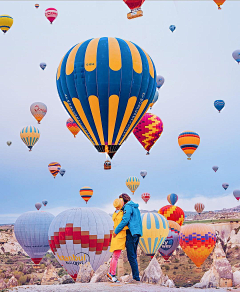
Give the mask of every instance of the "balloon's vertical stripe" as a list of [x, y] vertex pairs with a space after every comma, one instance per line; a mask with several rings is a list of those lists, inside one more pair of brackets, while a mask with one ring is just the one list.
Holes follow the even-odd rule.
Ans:
[[108, 145], [111, 145], [112, 143], [113, 136], [114, 132], [117, 115], [119, 103], [119, 97], [116, 95], [111, 95], [109, 98], [109, 103], [108, 108], [109, 106], [108, 119]]

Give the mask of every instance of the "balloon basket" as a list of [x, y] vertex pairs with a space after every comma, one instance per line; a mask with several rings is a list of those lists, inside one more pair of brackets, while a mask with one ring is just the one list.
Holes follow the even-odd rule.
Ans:
[[127, 18], [130, 19], [132, 19], [143, 16], [143, 12], [140, 8], [139, 10], [133, 10], [129, 13], [127, 14]]
[[202, 272], [202, 268], [200, 267], [196, 267], [196, 272]]
[[188, 156], [187, 160], [191, 160], [190, 156], [189, 158]]

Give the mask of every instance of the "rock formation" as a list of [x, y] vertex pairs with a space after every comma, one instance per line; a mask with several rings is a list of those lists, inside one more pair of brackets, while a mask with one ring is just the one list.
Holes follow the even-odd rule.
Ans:
[[0, 278], [0, 289], [2, 290], [8, 287], [7, 286], [7, 285], [3, 278]]
[[76, 283], [74, 281], [69, 274], [67, 274], [65, 275], [59, 279], [59, 284], [69, 284]]
[[240, 287], [240, 271], [235, 271], [233, 274], [233, 286], [236, 287]]
[[200, 282], [196, 284], [192, 287], [199, 288], [208, 288], [227, 287], [231, 287], [233, 283], [233, 275], [231, 266], [229, 262], [226, 258], [226, 256], [224, 252], [220, 243], [218, 243], [215, 248], [214, 250], [213, 257], [213, 261], [212, 265], [208, 271], [204, 274]]
[[98, 268], [91, 279], [90, 283], [103, 282], [108, 282], [107, 274], [109, 270], [109, 266], [110, 260], [106, 263], [105, 263]]
[[77, 282], [86, 283], [90, 282], [91, 279], [94, 273], [94, 270], [92, 268], [90, 263], [88, 261], [86, 264], [82, 265], [80, 265], [80, 267], [76, 281]]
[[240, 246], [240, 232], [238, 228], [233, 230], [232, 230], [230, 234], [230, 238], [228, 242], [228, 247], [233, 248], [236, 246]]
[[46, 268], [44, 272], [43, 277], [41, 281], [41, 285], [54, 285], [59, 284], [58, 276], [57, 271], [53, 265], [51, 264], [49, 264]]
[[175, 287], [175, 286], [172, 280], [169, 279], [167, 275], [164, 275], [158, 262], [156, 258], [154, 257], [153, 257], [147, 268], [145, 270], [142, 277], [141, 281], [147, 283], [153, 284], [157, 284], [163, 286], [171, 287]]
[[10, 288], [18, 286], [18, 281], [13, 275], [9, 280], [7, 284], [7, 288]]

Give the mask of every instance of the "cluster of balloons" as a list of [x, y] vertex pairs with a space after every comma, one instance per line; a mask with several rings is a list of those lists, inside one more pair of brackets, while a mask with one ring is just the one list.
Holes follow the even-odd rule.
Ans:
[[50, 164], [49, 162], [48, 168], [51, 174], [52, 174], [54, 178], [54, 180], [59, 172], [62, 177], [65, 174], [66, 170], [61, 168], [61, 165], [57, 162], [51, 162]]
[[47, 200], [43, 200], [41, 205], [40, 201], [39, 203], [38, 201], [35, 205], [35, 206], [37, 210], [40, 210], [42, 206], [42, 203], [45, 207], [48, 203], [48, 201]]

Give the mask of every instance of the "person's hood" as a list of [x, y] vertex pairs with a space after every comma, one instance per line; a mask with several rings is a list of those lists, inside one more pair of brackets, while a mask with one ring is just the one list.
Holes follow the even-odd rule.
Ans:
[[139, 204], [132, 202], [134, 201], [130, 201], [125, 205], [128, 205], [129, 207], [129, 205], [134, 208], [138, 208], [139, 206]]

